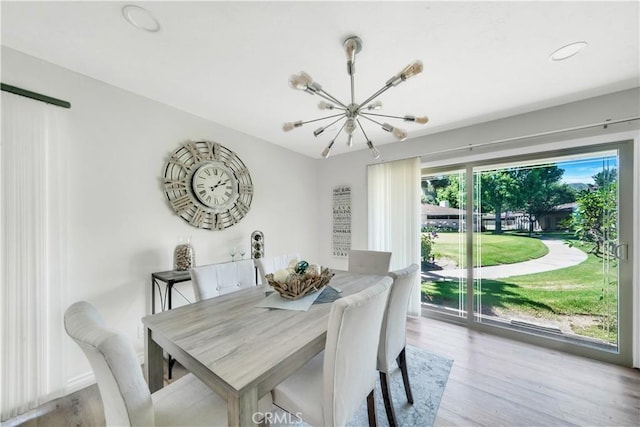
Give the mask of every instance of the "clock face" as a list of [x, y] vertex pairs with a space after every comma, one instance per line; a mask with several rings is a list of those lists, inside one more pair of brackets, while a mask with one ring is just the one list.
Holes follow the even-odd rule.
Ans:
[[230, 227], [240, 221], [249, 211], [253, 194], [253, 186], [248, 169], [234, 152], [217, 143], [209, 141], [190, 141], [183, 144], [171, 154], [164, 168], [164, 189], [165, 195], [175, 213], [195, 227], [216, 230], [220, 230]]
[[213, 163], [206, 163], [199, 167], [194, 174], [192, 180], [192, 187], [196, 196], [201, 203], [210, 208], [218, 212], [223, 212], [238, 195], [237, 184], [233, 177], [233, 173], [227, 170], [219, 164]]

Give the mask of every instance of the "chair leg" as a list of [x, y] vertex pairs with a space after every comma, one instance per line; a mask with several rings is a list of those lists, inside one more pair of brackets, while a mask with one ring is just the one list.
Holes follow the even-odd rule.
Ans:
[[367, 397], [368, 418], [370, 427], [376, 427], [377, 425], [375, 405], [375, 392], [374, 394], [375, 389], [373, 389]]
[[391, 397], [389, 386], [389, 375], [380, 371], [379, 373], [382, 393], [385, 409], [390, 427], [397, 427], [397, 421]]
[[405, 353], [406, 348], [403, 348], [396, 360], [401, 371], [402, 376], [407, 399], [410, 404], [414, 403], [408, 375], [406, 359], [406, 351]]

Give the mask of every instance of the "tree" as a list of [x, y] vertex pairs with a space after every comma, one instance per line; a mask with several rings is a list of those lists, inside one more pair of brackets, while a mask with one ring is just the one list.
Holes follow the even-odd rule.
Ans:
[[592, 176], [592, 177], [597, 188], [604, 188], [613, 183], [617, 182], [617, 171], [616, 167], [611, 169], [604, 169], [596, 174]]
[[529, 234], [533, 234], [533, 226], [535, 221], [539, 221], [546, 215], [552, 211], [554, 207], [560, 204], [575, 201], [575, 191], [566, 184], [559, 182], [565, 171], [554, 164], [525, 168], [518, 168], [512, 171], [514, 178], [517, 182], [518, 191], [514, 195], [514, 205], [519, 208], [524, 209], [529, 217]]
[[495, 233], [502, 233], [501, 215], [504, 207], [512, 203], [514, 196], [518, 191], [518, 187], [517, 182], [512, 171], [504, 170], [483, 172], [480, 176], [481, 194], [481, 206], [483, 212], [493, 212], [495, 215]]
[[[448, 178], [448, 185], [442, 187], [436, 188], [437, 199], [438, 203], [444, 201], [448, 201], [450, 207], [455, 208], [459, 208], [461, 207], [459, 203], [460, 196], [460, 192], [464, 190], [464, 182], [461, 186], [460, 178], [456, 175], [450, 175]], [[463, 193], [462, 195], [463, 199], [465, 197]]]
[[438, 204], [438, 200], [437, 193], [439, 189], [449, 186], [449, 180], [447, 176], [433, 176], [425, 178], [421, 181], [422, 195], [422, 204]]
[[593, 191], [586, 190], [581, 192], [577, 200], [577, 208], [572, 217], [572, 225], [574, 226], [576, 236], [583, 242], [593, 243], [594, 247], [591, 252], [597, 255], [603, 255], [607, 249], [606, 243], [617, 239], [616, 223], [617, 223], [617, 182], [611, 182]]

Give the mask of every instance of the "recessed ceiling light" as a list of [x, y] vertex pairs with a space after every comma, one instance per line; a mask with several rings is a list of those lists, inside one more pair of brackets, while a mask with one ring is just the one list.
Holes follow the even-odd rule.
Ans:
[[160, 29], [160, 24], [152, 14], [148, 10], [136, 5], [127, 5], [122, 8], [122, 15], [130, 24], [139, 29], [149, 32], [158, 32]]
[[552, 61], [560, 61], [565, 60], [574, 56], [586, 47], [588, 43], [584, 41], [579, 41], [564, 46], [560, 48], [555, 51], [549, 56]]

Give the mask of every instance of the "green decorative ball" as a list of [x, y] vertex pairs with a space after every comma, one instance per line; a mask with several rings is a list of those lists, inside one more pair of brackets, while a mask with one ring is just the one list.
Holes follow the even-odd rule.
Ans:
[[298, 262], [296, 265], [295, 272], [298, 274], [302, 274], [305, 272], [309, 265], [308, 262], [303, 260], [303, 261]]

